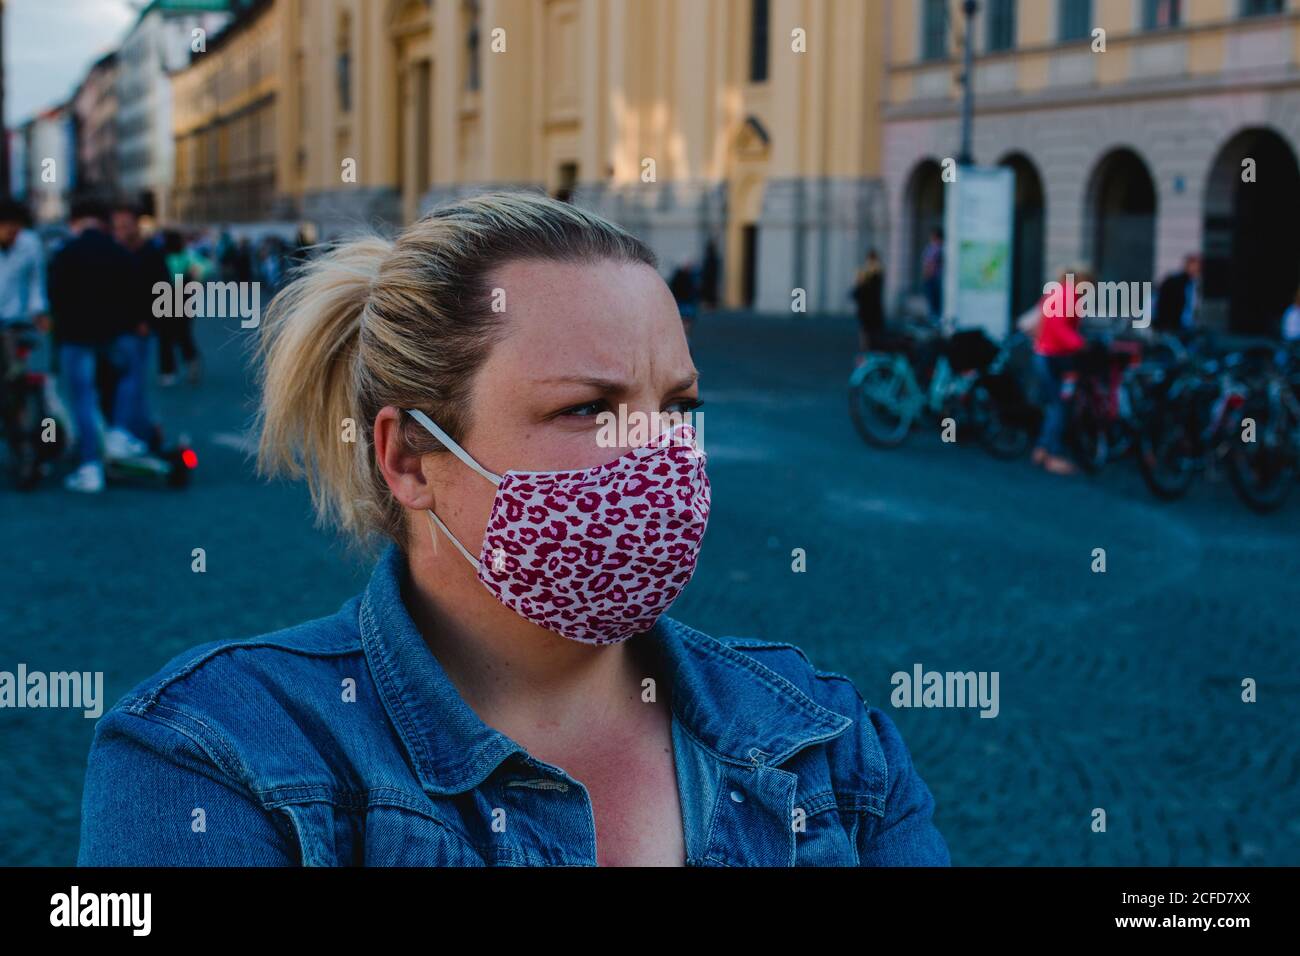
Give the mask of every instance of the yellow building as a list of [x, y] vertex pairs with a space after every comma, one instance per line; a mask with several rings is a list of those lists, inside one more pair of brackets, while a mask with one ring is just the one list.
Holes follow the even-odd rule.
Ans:
[[688, 258], [698, 263], [710, 238], [721, 252], [726, 302], [788, 312], [795, 288], [805, 289], [808, 310], [847, 308], [847, 287], [867, 245], [884, 239], [879, 113], [883, 92], [884, 0], [275, 0], [288, 40], [283, 116], [299, 142], [281, 185], [327, 236], [361, 219], [408, 221], [435, 203], [488, 186], [537, 186], [602, 211], [647, 238], [668, 268]]
[[[973, 156], [979, 164], [1007, 164], [1017, 172], [1014, 284], [1019, 308], [1032, 303], [1055, 267], [1089, 262], [1104, 279], [1149, 281], [1177, 269], [1187, 253], [1204, 254], [1201, 322], [1249, 331], [1271, 331], [1300, 284], [1300, 173], [1295, 156], [1300, 137], [1300, 17], [1295, 0], [981, 0], [974, 22], [976, 113]], [[892, 5], [882, 160], [889, 196], [891, 291], [896, 302], [917, 291], [921, 243], [943, 213], [942, 162], [960, 151], [960, 42], [965, 32], [960, 0], [919, 0]]]
[[175, 166], [171, 211], [174, 218], [187, 223], [232, 222], [295, 217], [298, 209], [292, 195], [294, 163], [300, 144], [295, 134], [291, 99], [282, 91], [286, 63], [292, 62], [288, 36], [281, 23], [285, 4], [274, 0], [254, 0], [235, 21], [205, 42], [205, 49], [195, 52], [189, 65], [171, 74]]

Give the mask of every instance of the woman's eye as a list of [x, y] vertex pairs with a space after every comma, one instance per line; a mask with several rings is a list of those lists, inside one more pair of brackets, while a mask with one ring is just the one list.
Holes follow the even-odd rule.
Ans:
[[605, 409], [606, 403], [602, 400], [598, 400], [578, 405], [572, 406], [561, 411], [560, 415], [582, 417], [597, 415]]
[[671, 403], [663, 411], [670, 412], [674, 411], [684, 414], [695, 410], [699, 408], [703, 405], [703, 401], [698, 398], [684, 398]]

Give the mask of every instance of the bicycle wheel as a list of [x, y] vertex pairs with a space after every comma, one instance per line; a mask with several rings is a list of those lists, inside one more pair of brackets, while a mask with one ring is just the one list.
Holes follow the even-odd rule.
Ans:
[[[1226, 468], [1233, 489], [1247, 506], [1257, 513], [1269, 513], [1278, 509], [1284, 502], [1296, 477], [1297, 455], [1290, 439], [1291, 432], [1290, 423], [1284, 423], [1287, 427], [1278, 429], [1279, 436], [1274, 441], [1260, 440], [1253, 442], [1234, 440], [1227, 455]], [[1260, 411], [1249, 415], [1255, 418], [1259, 434], [1268, 432]]]
[[906, 407], [906, 381], [894, 363], [869, 363], [856, 373], [851, 381], [849, 395], [850, 415], [858, 432], [866, 443], [883, 448], [897, 447], [908, 437], [913, 419]]
[[1140, 434], [1137, 447], [1139, 469], [1145, 482], [1154, 495], [1165, 500], [1173, 500], [1183, 497], [1190, 487], [1196, 460], [1193, 435], [1182, 415], [1167, 411], [1153, 419]]
[[1076, 398], [1067, 432], [1068, 444], [1077, 463], [1087, 474], [1098, 474], [1109, 458], [1110, 448], [1107, 425], [1099, 419], [1093, 402], [1086, 398]]
[[976, 385], [971, 392], [971, 420], [981, 445], [992, 456], [1001, 460], [1012, 460], [1024, 455], [1032, 440], [1032, 436], [1026, 427], [1004, 415], [998, 402], [984, 385]]

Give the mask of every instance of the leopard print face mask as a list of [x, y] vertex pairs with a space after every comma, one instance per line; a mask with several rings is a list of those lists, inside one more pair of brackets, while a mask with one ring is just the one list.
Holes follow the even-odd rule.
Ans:
[[498, 487], [478, 559], [471, 555], [431, 509], [428, 515], [477, 571], [478, 579], [505, 605], [529, 620], [573, 640], [594, 645], [615, 644], [650, 628], [675, 600], [694, 572], [710, 508], [710, 486], [705, 470], [705, 458], [692, 425], [680, 424], [607, 464], [579, 470], [543, 472], [508, 471], [501, 477], [481, 467], [423, 412], [407, 411], [466, 465]]

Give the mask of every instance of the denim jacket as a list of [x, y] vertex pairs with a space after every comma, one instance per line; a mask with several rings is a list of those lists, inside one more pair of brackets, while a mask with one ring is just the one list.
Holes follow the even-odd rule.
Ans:
[[[591, 804], [585, 785], [484, 723], [464, 701], [422, 638], [404, 604], [405, 556], [390, 545], [363, 593], [348, 600], [336, 614], [253, 639], [212, 642], [183, 653], [120, 700], [97, 722], [84, 791], [79, 865], [388, 865], [439, 866], [596, 865], [596, 837]], [[816, 670], [794, 645], [760, 640], [714, 639], [664, 616], [652, 629], [632, 640], [655, 640], [672, 682], [672, 742], [689, 866], [949, 865], [949, 850], [932, 820], [933, 799], [889, 716], [866, 705], [848, 678]]]

